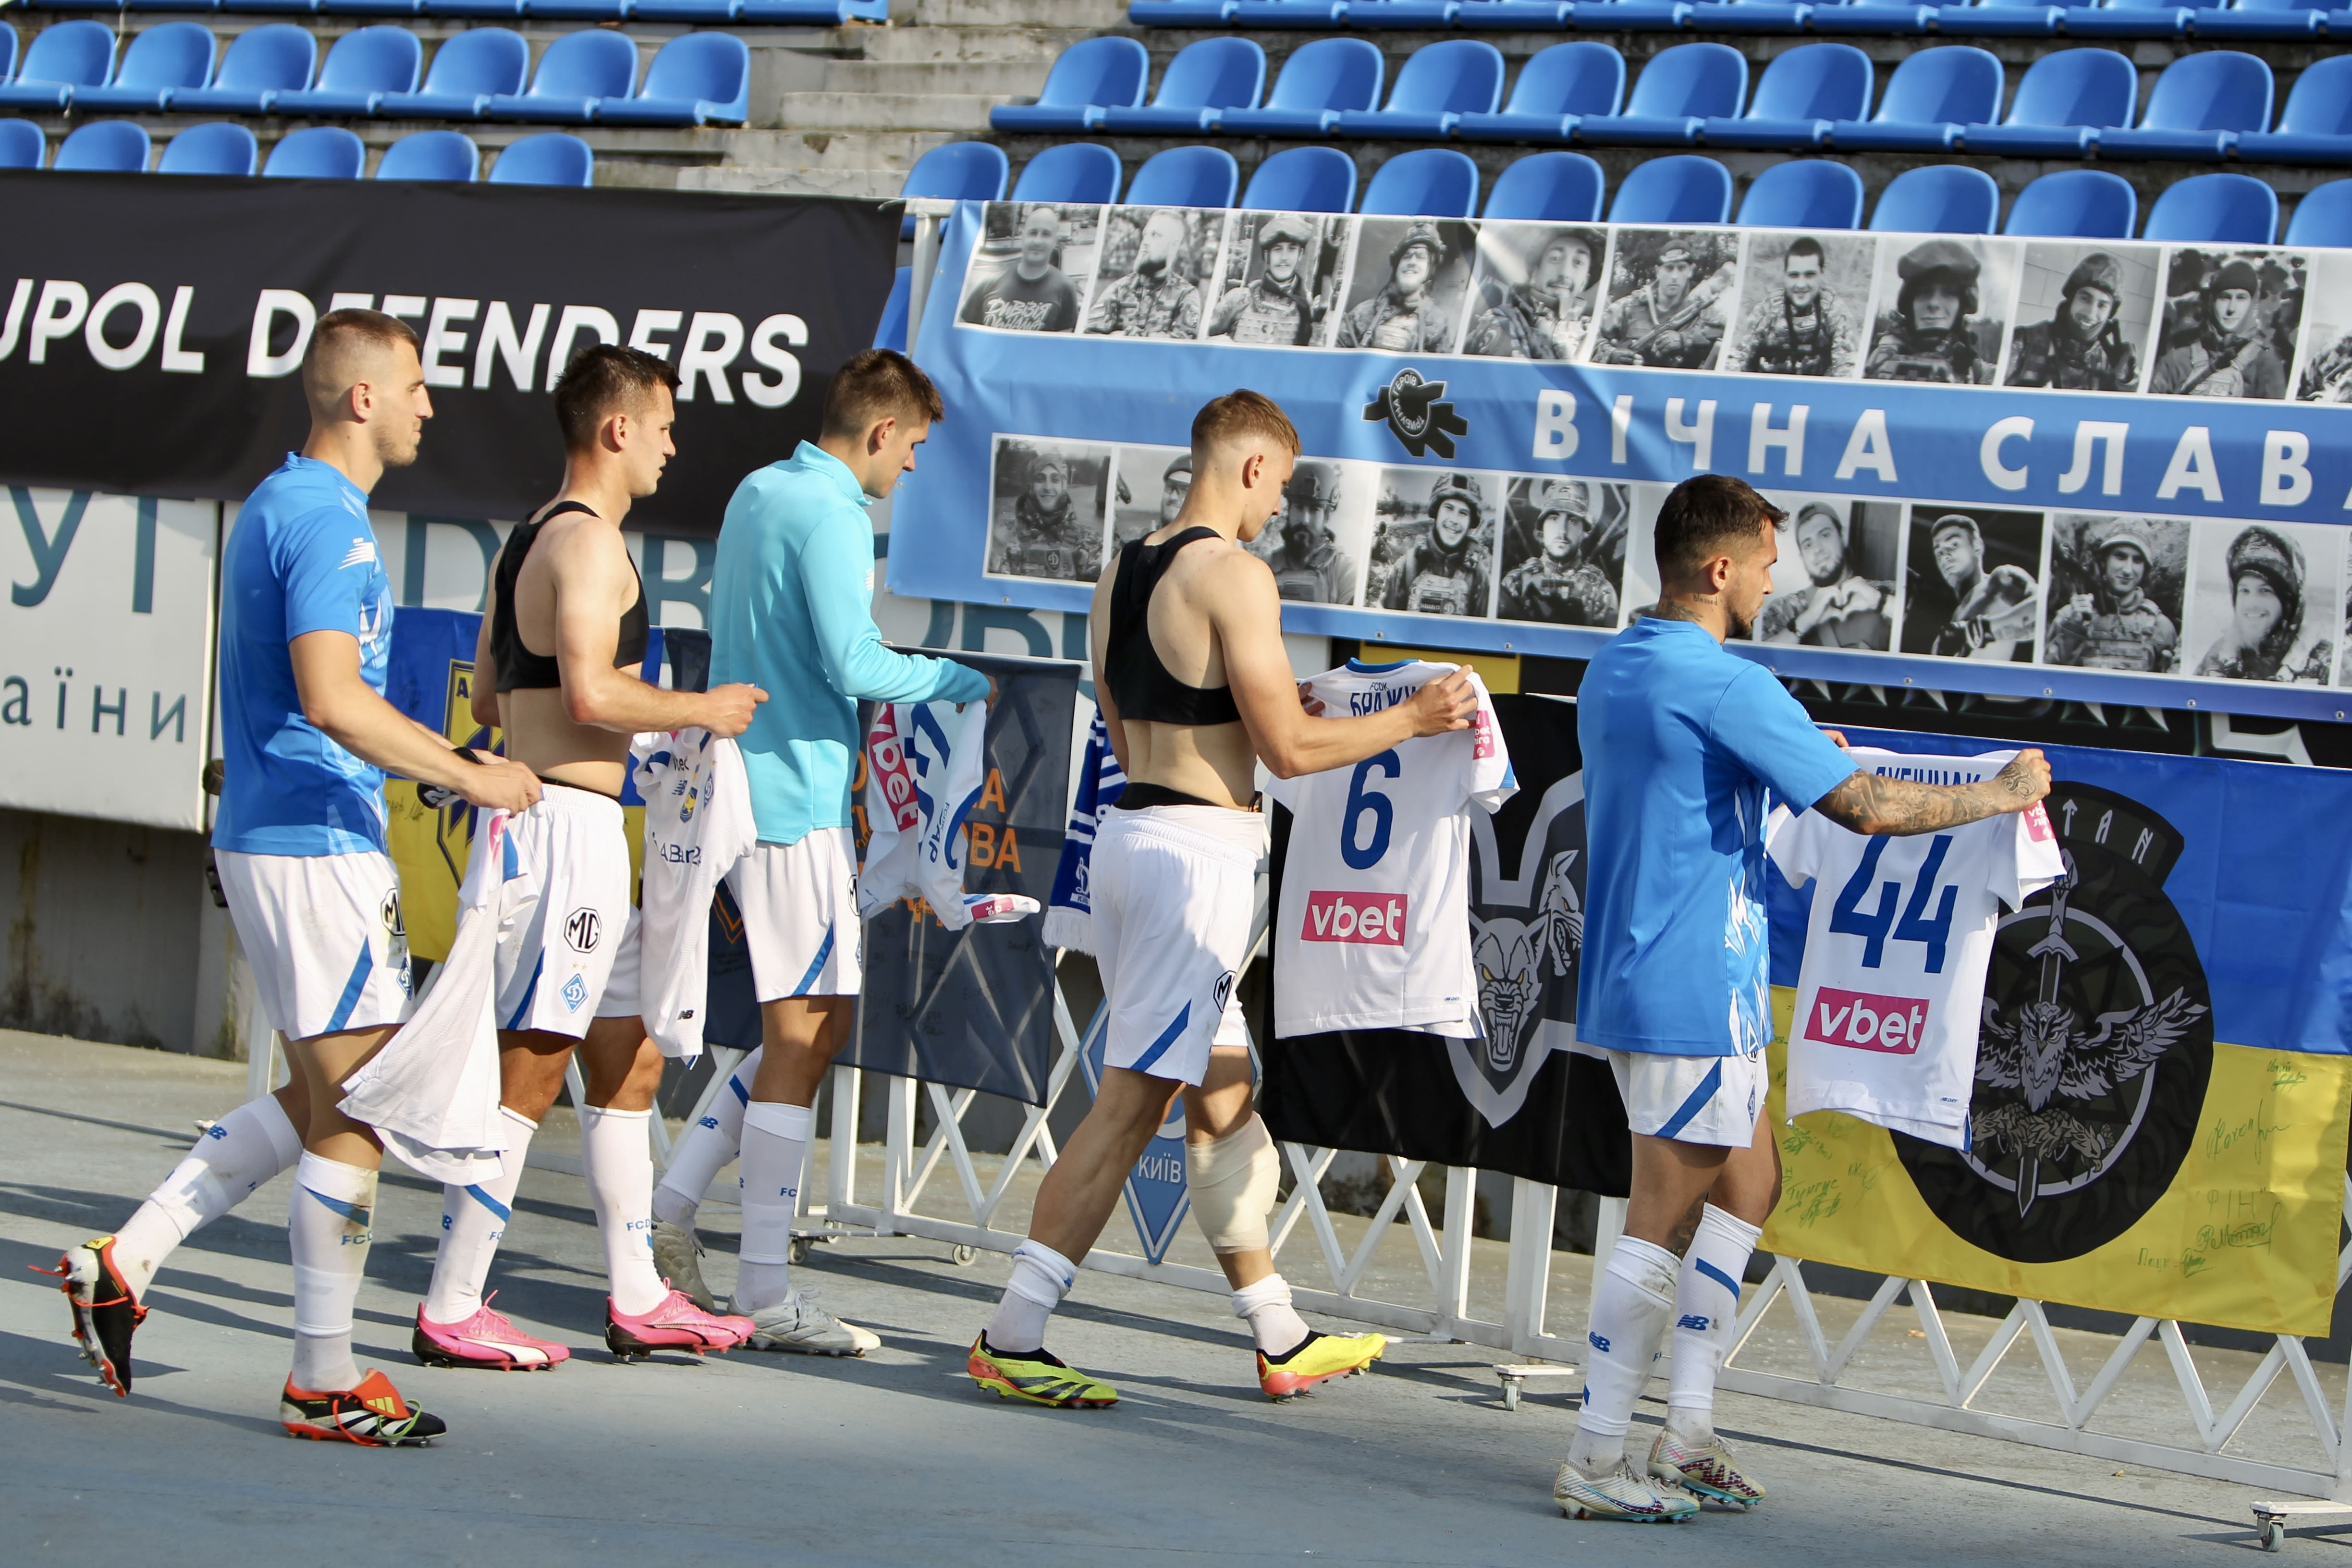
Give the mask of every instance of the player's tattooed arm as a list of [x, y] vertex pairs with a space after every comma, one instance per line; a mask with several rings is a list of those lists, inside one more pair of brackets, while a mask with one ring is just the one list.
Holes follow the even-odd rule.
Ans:
[[1814, 809], [1854, 832], [1870, 836], [1911, 836], [1958, 827], [1995, 816], [2021, 811], [2045, 797], [2050, 788], [2050, 767], [2038, 748], [2022, 751], [1994, 777], [1969, 784], [1944, 786], [1884, 777], [1862, 769], [1814, 804]]

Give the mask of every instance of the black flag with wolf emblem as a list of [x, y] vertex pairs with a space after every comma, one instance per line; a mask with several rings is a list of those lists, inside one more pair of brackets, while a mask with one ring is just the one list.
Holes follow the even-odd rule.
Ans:
[[[1275, 1136], [1285, 1141], [1486, 1169], [1611, 1196], [1628, 1194], [1631, 1142], [1622, 1104], [1605, 1059], [1574, 1046], [1576, 978], [1581, 946], [1585, 851], [1582, 780], [1573, 705], [1552, 698], [1504, 695], [1493, 699], [1520, 788], [1491, 818], [1473, 805], [1470, 922], [1484, 1037], [1463, 1041], [1402, 1029], [1341, 1031], [1270, 1040], [1264, 1047], [1260, 1109]], [[1280, 899], [1290, 814], [1277, 808], [1274, 834], [1272, 921], [1304, 917]]]

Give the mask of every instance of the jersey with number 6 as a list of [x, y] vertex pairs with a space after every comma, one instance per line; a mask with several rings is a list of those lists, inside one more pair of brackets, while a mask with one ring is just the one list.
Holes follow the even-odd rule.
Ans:
[[[1860, 836], [1811, 810], [1797, 817], [1780, 808], [1768, 826], [1769, 854], [1793, 885], [1815, 884], [1795, 1006], [1790, 1026], [1786, 1115], [1831, 1109], [1948, 1147], [1966, 1148], [1983, 1001], [1998, 914], [2066, 875], [2055, 835], [2041, 805], [1942, 832], [1899, 837]], [[2007, 751], [1969, 757], [1919, 755], [1856, 748], [1853, 760], [1879, 775], [1936, 784], [1967, 784], [1993, 775], [2017, 753]]]
[[[1352, 766], [1273, 782], [1269, 793], [1294, 814], [1271, 952], [1277, 970], [1276, 1034], [1283, 1037], [1340, 1029], [1405, 1027], [1463, 1038], [1478, 1036], [1477, 992], [1468, 918], [1470, 808], [1495, 809], [1517, 791], [1490, 695], [1473, 672], [1476, 706], [1470, 730], [1413, 739]], [[1332, 718], [1369, 715], [1404, 703], [1424, 684], [1459, 667], [1418, 660], [1376, 665], [1352, 661], [1311, 679], [1308, 691]]]

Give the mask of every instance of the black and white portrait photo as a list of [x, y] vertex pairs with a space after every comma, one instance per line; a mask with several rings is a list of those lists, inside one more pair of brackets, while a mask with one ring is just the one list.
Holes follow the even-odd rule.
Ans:
[[1101, 207], [1003, 202], [989, 204], [984, 213], [984, 234], [969, 268], [957, 319], [969, 325], [1020, 331], [1072, 332], [1079, 327], [1081, 303], [1096, 260]]
[[1089, 334], [1189, 341], [1199, 337], [1203, 314], [1206, 279], [1214, 271], [1221, 249], [1225, 216], [1222, 211], [1176, 207], [1121, 207], [1106, 208], [1096, 284], [1086, 311], [1084, 331]]
[[1433, 468], [1393, 468], [1381, 469], [1364, 606], [1412, 613], [1485, 618], [1490, 614], [1497, 542], [1500, 480], [1494, 475]]
[[1348, 303], [1334, 337], [1335, 346], [1402, 353], [1452, 353], [1461, 331], [1469, 292], [1473, 229], [1465, 223], [1425, 217], [1402, 218], [1360, 218], [1354, 263], [1348, 284]]
[[1581, 360], [1591, 343], [1606, 249], [1606, 229], [1580, 226], [1489, 222], [1478, 228], [1476, 278], [1472, 319], [1462, 345], [1463, 353], [1489, 357], [1563, 361]]
[[2060, 512], [2052, 516], [2048, 602], [2043, 661], [2053, 665], [2150, 673], [2175, 673], [2180, 667], [2180, 637], [2190, 531], [2187, 521]]
[[1971, 237], [1935, 237], [1906, 244], [1883, 243], [1878, 255], [1875, 314], [1864, 374], [1867, 379], [1988, 385], [1994, 380], [2013, 276], [2015, 247], [2011, 242]]
[[1098, 577], [1103, 562], [1108, 494], [1115, 448], [1103, 445], [998, 436], [992, 452], [988, 572], [992, 574], [1092, 583]]
[[1339, 320], [1339, 294], [1355, 219], [1336, 216], [1247, 212], [1235, 215], [1225, 245], [1225, 258], [1206, 317], [1206, 341], [1245, 346], [1328, 346]]
[[1737, 298], [1738, 235], [1729, 229], [1623, 229], [1616, 232], [1608, 270], [1607, 298], [1591, 355], [1592, 363], [1698, 370], [1717, 366]]
[[1767, 492], [1766, 499], [1789, 515], [1772, 576], [1773, 589], [1756, 619], [1752, 636], [1759, 642], [1890, 651], [1897, 617], [1897, 583], [1903, 508], [1898, 503], [1861, 501], [1837, 497]]
[[1507, 482], [1498, 616], [1503, 619], [1584, 626], [1616, 626], [1631, 505], [1628, 486], [1579, 479], [1517, 477]]
[[2137, 393], [2144, 367], [2143, 353], [2154, 317], [2158, 281], [2157, 247], [2115, 243], [2041, 242], [2025, 245], [2020, 270], [2016, 329], [2008, 357], [2002, 385], [2115, 393]]
[[1901, 639], [1902, 652], [1989, 661], [2032, 661], [2041, 616], [2040, 589], [2044, 520], [2041, 512], [1916, 504], [1910, 508]]
[[1725, 371], [1850, 379], [1857, 373], [1867, 347], [1865, 337], [1877, 238], [1872, 236], [1759, 233], [1750, 236], [1740, 298], [1740, 317], [1719, 367]]
[[2303, 363], [2296, 376], [2294, 395], [2298, 401], [2332, 404], [2352, 403], [2352, 251], [2322, 250], [2313, 253], [2304, 309]]
[[2284, 400], [2305, 307], [2308, 261], [2301, 253], [2270, 250], [2224, 250], [2183, 247], [2173, 249], [2167, 267], [2163, 326], [2146, 391], [2152, 395]]
[[1357, 601], [1360, 564], [1367, 546], [1369, 503], [1376, 472], [1368, 466], [1301, 458], [1284, 489], [1282, 508], [1247, 548], [1265, 562], [1275, 575], [1279, 596], [1289, 601], [1350, 605]]
[[1189, 493], [1192, 472], [1191, 448], [1127, 444], [1117, 447], [1113, 486], [1111, 552], [1175, 520]]
[[2200, 677], [2312, 685], [2327, 685], [2334, 669], [2336, 629], [2340, 617], [2342, 529], [2325, 525], [2278, 523], [2251, 524], [2209, 519], [2195, 524], [2187, 647], [2196, 658], [2192, 673]]

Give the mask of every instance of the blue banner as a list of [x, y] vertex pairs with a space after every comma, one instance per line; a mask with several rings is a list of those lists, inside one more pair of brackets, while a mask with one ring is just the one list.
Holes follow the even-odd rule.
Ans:
[[2352, 535], [2352, 422], [2332, 406], [2352, 392], [2352, 259], [2313, 249], [1587, 225], [965, 203], [950, 221], [915, 349], [948, 403], [896, 518], [887, 585], [904, 595], [1081, 612], [1109, 554], [1181, 506], [1191, 416], [1208, 397], [1244, 385], [1276, 397], [1300, 428], [1305, 448], [1284, 510], [1255, 546], [1277, 575], [1288, 629], [1418, 645], [1584, 658], [1656, 596], [1651, 529], [1664, 491], [1697, 471], [1743, 475], [1790, 513], [1769, 609], [1743, 652], [1791, 677], [2336, 720], [2345, 712], [2346, 544]]

